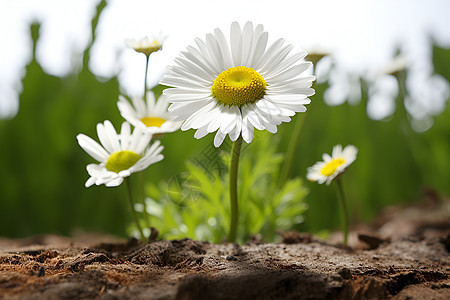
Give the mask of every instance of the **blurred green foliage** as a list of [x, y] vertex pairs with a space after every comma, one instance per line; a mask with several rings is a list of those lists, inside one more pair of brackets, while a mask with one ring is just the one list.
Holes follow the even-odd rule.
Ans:
[[[254, 211], [241, 217], [240, 228], [249, 226], [239, 239], [243, 240], [260, 231], [269, 240], [276, 230], [294, 228], [311, 232], [340, 227], [339, 206], [332, 187], [306, 182], [307, 192], [298, 179], [293, 179], [279, 192], [274, 187], [277, 167], [282, 161], [288, 145], [295, 122], [305, 118], [291, 173], [289, 178], [305, 178], [306, 169], [321, 158], [322, 153], [329, 153], [335, 144], [353, 144], [359, 148], [358, 159], [349, 169], [344, 179], [353, 221], [370, 221], [383, 206], [421, 200], [423, 188], [431, 189], [444, 196], [450, 195], [450, 109], [448, 102], [443, 112], [434, 118], [434, 126], [421, 134], [411, 129], [409, 116], [403, 103], [405, 96], [404, 83], [408, 75], [405, 71], [397, 76], [404, 92], [397, 97], [395, 114], [380, 122], [367, 117], [368, 87], [371, 83], [361, 80], [361, 98], [360, 103], [329, 106], [322, 100], [329, 83], [315, 84], [316, 93], [306, 113], [295, 116], [292, 122], [280, 126], [277, 135], [263, 133], [245, 150], [240, 168], [241, 183], [240, 187], [242, 211]], [[118, 129], [123, 120], [120, 116], [116, 104], [120, 91], [117, 77], [99, 81], [88, 69], [89, 52], [95, 39], [96, 25], [106, 2], [101, 1], [92, 22], [92, 41], [84, 51], [82, 66], [75, 66], [69, 76], [57, 77], [46, 74], [34, 57], [26, 68], [18, 115], [13, 118], [0, 120], [1, 165], [0, 186], [0, 235], [14, 237], [43, 233], [70, 234], [75, 229], [106, 232], [123, 236], [127, 234], [124, 224], [131, 223], [131, 215], [128, 210], [124, 187], [113, 188], [99, 187], [83, 188], [88, 175], [84, 166], [94, 161], [78, 145], [75, 137], [80, 132], [96, 138], [95, 125], [109, 118]], [[192, 131], [184, 132], [179, 131], [162, 137], [165, 159], [149, 168], [143, 174], [149, 196], [155, 199], [150, 207], [154, 209], [151, 221], [168, 237], [190, 236], [220, 241], [228, 227], [228, 219], [224, 219], [228, 209], [227, 192], [220, 192], [227, 184], [222, 174], [215, 172], [209, 186], [202, 186], [200, 200], [187, 207], [174, 200], [173, 187], [169, 187], [174, 178], [181, 178], [187, 174], [195, 177], [208, 176], [199, 167], [192, 163], [201, 151], [212, 144], [212, 134], [200, 140], [194, 140]], [[433, 53], [434, 71], [449, 80], [450, 51], [434, 46]], [[35, 49], [39, 36], [39, 25], [35, 24], [30, 27]], [[298, 224], [298, 216], [304, 213], [304, 223]], [[202, 211], [193, 215], [192, 210], [197, 207]], [[155, 92], [159, 94], [164, 87], [157, 86]], [[295, 194], [296, 202], [285, 195]], [[190, 214], [189, 218], [182, 219], [183, 214]], [[304, 200], [309, 208], [304, 212]], [[252, 168], [263, 168], [258, 173]]]

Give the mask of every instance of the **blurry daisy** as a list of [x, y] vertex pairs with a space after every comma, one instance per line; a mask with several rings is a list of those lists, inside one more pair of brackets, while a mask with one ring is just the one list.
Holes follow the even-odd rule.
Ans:
[[217, 131], [213, 144], [218, 147], [227, 135], [235, 142], [240, 136], [248, 143], [253, 140], [254, 128], [275, 133], [282, 122], [289, 122], [296, 112], [306, 112], [305, 104], [311, 103], [308, 97], [314, 94], [314, 90], [310, 88], [315, 77], [303, 74], [312, 64], [303, 60], [307, 54], [305, 51], [290, 55], [293, 45], [284, 45], [284, 39], [279, 39], [268, 47], [268, 35], [261, 24], [255, 27], [248, 21], [242, 29], [237, 22], [232, 22], [229, 41], [220, 29], [215, 29], [213, 34], [207, 34], [205, 40], [195, 38], [196, 46], [190, 46], [176, 59], [174, 64], [162, 78], [161, 84], [173, 87], [165, 90], [164, 94], [168, 95], [171, 103], [169, 110], [176, 119], [184, 121], [181, 130], [196, 129], [195, 138], [201, 138], [209, 133]]
[[125, 40], [125, 42], [126, 46], [133, 49], [137, 52], [143, 53], [147, 56], [154, 52], [159, 51], [162, 47], [164, 40], [163, 36], [159, 36], [152, 39], [150, 39], [147, 37], [144, 38], [139, 40], [133, 39], [129, 39]]
[[308, 61], [312, 62], [315, 67], [319, 61], [323, 58], [330, 55], [331, 54], [327, 51], [316, 47], [317, 48], [314, 48], [308, 49], [308, 55], [304, 58]]
[[88, 164], [87, 169], [90, 177], [84, 186], [88, 187], [94, 184], [99, 185], [104, 184], [109, 187], [118, 186], [123, 182], [124, 178], [129, 176], [133, 173], [141, 171], [153, 164], [163, 159], [163, 155], [160, 154], [163, 149], [159, 141], [155, 141], [150, 147], [151, 135], [145, 133], [142, 129], [136, 128], [131, 134], [131, 125], [125, 121], [122, 125], [120, 134], [117, 133], [109, 120], [102, 123], [97, 124], [97, 132], [101, 145], [89, 137], [83, 134], [77, 135], [77, 139], [80, 146], [90, 155], [100, 163], [98, 164]]
[[399, 73], [406, 70], [409, 65], [408, 62], [407, 58], [403, 55], [398, 55], [388, 64], [383, 67], [379, 69], [378, 74], [383, 75], [387, 75], [398, 76]]
[[342, 221], [344, 237], [343, 241], [344, 245], [347, 245], [349, 226], [349, 218], [343, 184], [339, 177], [345, 170], [356, 158], [358, 150], [354, 145], [348, 145], [343, 150], [341, 145], [337, 145], [333, 147], [332, 156], [323, 153], [323, 162], [318, 162], [307, 170], [307, 179], [313, 182], [317, 181], [320, 185], [325, 182], [329, 185], [336, 178], [337, 191], [337, 195], [342, 205]]
[[307, 174], [307, 179], [314, 182], [316, 181], [320, 184], [326, 182], [328, 186], [339, 174], [343, 173], [348, 166], [356, 159], [357, 153], [358, 151], [356, 147], [352, 145], [348, 145], [343, 150], [341, 145], [337, 145], [333, 147], [333, 148], [331, 157], [329, 154], [323, 154], [323, 162], [318, 162], [308, 169]]
[[148, 133], [153, 134], [159, 134], [173, 132], [179, 129], [181, 125], [181, 121], [174, 121], [167, 110], [169, 103], [166, 95], [161, 95], [156, 102], [153, 92], [147, 92], [146, 102], [140, 97], [132, 97], [132, 104], [124, 96], [119, 96], [119, 100], [117, 104], [122, 117], [135, 127], [139, 128]]

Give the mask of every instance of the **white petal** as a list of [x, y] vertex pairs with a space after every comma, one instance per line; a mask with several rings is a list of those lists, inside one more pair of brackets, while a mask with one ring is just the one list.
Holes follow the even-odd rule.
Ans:
[[223, 123], [224, 117], [222, 114], [223, 109], [224, 111], [224, 107], [225, 106], [221, 105], [217, 107], [212, 111], [212, 119], [208, 126], [207, 127], [207, 131], [209, 132], [213, 132], [219, 129], [222, 123]]
[[78, 142], [81, 147], [92, 157], [96, 160], [100, 162], [106, 161], [110, 155], [105, 151], [106, 150], [102, 147], [95, 141], [91, 138], [83, 134], [78, 134], [77, 137]]
[[270, 61], [269, 59], [278, 51], [284, 43], [284, 39], [281, 38], [277, 40], [265, 51], [260, 60], [260, 64], [254, 66], [259, 73], [264, 66], [266, 64]]
[[292, 45], [288, 45], [284, 47], [283, 47], [278, 51], [273, 54], [273, 57], [269, 57], [267, 62], [261, 70], [261, 73], [265, 75], [264, 78], [271, 78], [270, 76], [281, 62], [283, 61], [293, 48], [293, 46]]
[[131, 175], [131, 174], [130, 170], [124, 170], [120, 172], [117, 174], [121, 177], [127, 177]]
[[191, 46], [188, 46], [187, 49], [188, 51], [180, 53], [182, 54], [182, 55], [192, 62], [197, 65], [208, 74], [217, 74], [214, 70], [206, 60], [207, 59], [203, 58], [199, 50]]
[[259, 37], [254, 46], [254, 53], [253, 53], [251, 62], [249, 64], [252, 66], [259, 66], [261, 63], [261, 58], [266, 48], [268, 39], [268, 34], [267, 32], [263, 32]]
[[243, 118], [248, 120], [249, 123], [259, 130], [264, 130], [264, 126], [262, 125], [261, 121], [256, 113], [256, 111], [257, 109], [255, 104], [253, 103], [251, 104], [249, 104], [242, 107], [242, 112]]
[[91, 177], [86, 181], [85, 186], [87, 188], [95, 184], [96, 179], [92, 177]]
[[206, 37], [206, 45], [208, 52], [219, 68], [220, 70], [224, 70], [226, 69], [225, 65], [226, 65], [224, 60], [223, 57], [222, 51], [215, 37], [211, 34], [207, 34]]
[[247, 22], [244, 26], [244, 27], [242, 31], [242, 56], [241, 64], [245, 66], [250, 67], [248, 64], [252, 48], [253, 40], [253, 25], [251, 22]]
[[279, 115], [292, 116], [296, 114], [291, 110], [286, 109], [278, 106], [271, 102], [263, 98], [256, 102], [256, 106], [262, 111], [268, 115]]
[[282, 82], [290, 78], [292, 78], [302, 73], [308, 69], [311, 65], [310, 63], [305, 63], [297, 65], [296, 65], [287, 70], [284, 71], [277, 75], [273, 77], [268, 76], [267, 79], [269, 81], [273, 80], [275, 81]]
[[184, 88], [197, 88], [201, 90], [208, 86], [206, 86], [199, 81], [194, 80], [185, 78], [184, 77], [180, 77], [176, 74], [172, 75], [167, 74], [161, 79], [160, 83], [164, 85], [175, 87]]
[[[120, 151], [120, 147], [119, 138], [115, 129], [111, 122], [109, 120], [105, 120], [107, 121], [104, 121], [104, 131], [105, 137], [103, 138], [107, 139], [113, 151], [109, 152], [111, 153], [115, 152]], [[99, 138], [101, 138], [100, 136], [99, 134]]]
[[170, 76], [179, 77], [179, 78], [191, 80], [193, 82], [198, 82], [202, 87], [206, 87], [211, 85], [211, 75], [209, 75], [205, 78], [200, 77], [195, 73], [194, 72], [195, 69], [189, 69], [183, 66], [179, 66], [176, 68], [172, 68]]
[[204, 127], [201, 127], [195, 132], [194, 137], [197, 139], [203, 138], [205, 136], [209, 133], [207, 129], [207, 126], [202, 126]]
[[246, 117], [243, 117], [242, 126], [242, 136], [245, 142], [246, 141], [247, 143], [251, 143], [251, 142], [253, 138], [254, 130], [254, 128], [249, 121], [248, 117], [244, 116]]
[[221, 132], [219, 129], [216, 134], [214, 139], [214, 143], [215, 147], [219, 147], [223, 142], [226, 136], [226, 134]]
[[143, 117], [146, 113], [146, 106], [144, 101], [143, 98], [136, 96], [132, 97], [131, 98], [132, 102], [135, 109], [138, 117]]
[[116, 151], [114, 147], [107, 129], [103, 123], [98, 123], [97, 126], [97, 134], [100, 141], [103, 146], [106, 150], [107, 152], [112, 153], [116, 152]]
[[123, 182], [123, 178], [122, 177], [118, 177], [114, 179], [109, 181], [105, 184], [108, 187], [113, 187], [118, 186]]
[[195, 41], [198, 47], [198, 49], [200, 53], [205, 60], [214, 71], [216, 73], [220, 73], [222, 70], [219, 63], [216, 61], [215, 57], [211, 56], [211, 55], [208, 50], [207, 45], [204, 41], [198, 38], [195, 38]]
[[213, 109], [216, 104], [217, 103], [211, 102], [209, 104], [203, 107], [199, 110], [187, 118], [185, 122], [183, 124], [181, 128], [181, 130], [185, 131], [191, 128], [192, 124], [196, 119], [197, 118], [203, 118], [205, 114], [206, 114], [212, 109]]
[[180, 57], [181, 58], [175, 59], [175, 62], [182, 66], [186, 69], [191, 70], [192, 74], [205, 81], [211, 80], [211, 77], [210, 72], [208, 72], [203, 68], [198, 65], [191, 60], [186, 58]]
[[232, 56], [233, 58], [234, 66], [241, 66], [242, 64], [242, 41], [241, 30], [239, 25], [237, 22], [233, 22], [231, 26], [230, 35], [230, 43]]
[[128, 149], [131, 133], [131, 127], [129, 123], [128, 122], [124, 122], [122, 123], [121, 132], [121, 140], [120, 142], [121, 146], [121, 150], [126, 150]]
[[272, 73], [277, 74], [282, 71], [297, 63], [300, 60], [304, 58], [307, 54], [306, 50], [302, 52], [296, 53], [287, 58], [276, 66], [275, 67], [272, 71]]
[[226, 107], [228, 106], [223, 106], [222, 110], [221, 108], [222, 121], [220, 126], [219, 131], [222, 131], [224, 133], [228, 133], [232, 131], [233, 131], [237, 124], [237, 119], [241, 118], [240, 112], [238, 107], [234, 106]]
[[229, 134], [231, 141], [236, 141], [239, 136], [240, 136], [242, 128], [242, 117], [240, 112], [239, 109], [237, 109], [235, 122], [235, 126], [234, 128]]
[[215, 29], [214, 33], [222, 53], [224, 61], [224, 68], [227, 69], [233, 66], [233, 60], [231, 56], [230, 47], [229, 49], [228, 43], [223, 32], [219, 29]]
[[338, 144], [333, 147], [332, 153], [332, 157], [334, 158], [341, 157], [342, 155], [342, 145]]

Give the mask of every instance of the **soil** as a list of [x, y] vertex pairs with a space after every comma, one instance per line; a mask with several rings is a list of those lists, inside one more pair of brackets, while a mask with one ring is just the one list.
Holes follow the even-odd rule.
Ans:
[[450, 201], [423, 203], [414, 207], [388, 208], [372, 226], [352, 227], [348, 246], [340, 245], [342, 237], [338, 232], [325, 241], [306, 233], [292, 232], [281, 233], [284, 242], [277, 244], [262, 243], [255, 240], [244, 245], [226, 243], [216, 244], [192, 240], [150, 241], [144, 244], [132, 239], [127, 241], [108, 236], [80, 236], [72, 238], [48, 235], [32, 237], [25, 239], [0, 239], [0, 299], [216, 299], [450, 299]]

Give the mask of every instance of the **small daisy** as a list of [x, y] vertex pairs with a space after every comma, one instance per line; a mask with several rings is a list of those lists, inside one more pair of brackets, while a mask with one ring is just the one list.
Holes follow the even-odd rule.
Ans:
[[284, 45], [284, 39], [279, 39], [268, 47], [268, 35], [261, 24], [255, 27], [248, 21], [242, 29], [237, 22], [232, 22], [229, 41], [220, 29], [215, 29], [214, 34], [207, 34], [205, 40], [195, 38], [196, 46], [190, 46], [176, 59], [174, 64], [162, 78], [161, 83], [174, 88], [165, 89], [164, 94], [168, 95], [171, 103], [169, 110], [177, 119], [184, 121], [181, 130], [196, 129], [195, 138], [201, 138], [210, 133], [217, 131], [213, 144], [218, 147], [227, 135], [235, 142], [240, 136], [248, 143], [253, 140], [254, 128], [275, 133], [282, 122], [289, 122], [296, 112], [306, 112], [305, 104], [311, 103], [308, 97], [314, 94], [314, 90], [310, 88], [315, 77], [303, 74], [312, 64], [303, 60], [307, 54], [305, 51], [290, 55], [293, 45]]
[[133, 173], [141, 171], [164, 158], [162, 154], [160, 154], [163, 149], [159, 141], [155, 141], [150, 147], [151, 135], [146, 133], [139, 128], [135, 128], [132, 134], [130, 124], [125, 121], [122, 125], [120, 134], [117, 133], [109, 120], [102, 123], [97, 124], [97, 132], [101, 145], [89, 137], [83, 134], [77, 135], [77, 139], [80, 146], [90, 155], [101, 164], [89, 164], [86, 169], [91, 177], [87, 181], [85, 185], [87, 188], [94, 184], [99, 185], [104, 184], [109, 187], [118, 186], [123, 182], [124, 178], [129, 176]]
[[173, 132], [179, 129], [181, 125], [181, 121], [174, 121], [167, 110], [169, 103], [166, 95], [161, 95], [156, 102], [153, 92], [149, 91], [147, 94], [147, 103], [140, 97], [132, 97], [132, 104], [124, 96], [119, 96], [119, 100], [117, 104], [122, 117], [134, 126], [141, 129], [150, 134], [160, 134]]
[[312, 62], [315, 66], [323, 58], [330, 55], [330, 53], [324, 50], [318, 48], [308, 49], [308, 54], [305, 59], [308, 61]]
[[348, 145], [343, 150], [341, 145], [337, 145], [333, 147], [332, 156], [327, 154], [323, 154], [323, 161], [315, 164], [307, 170], [307, 179], [313, 182], [317, 181], [320, 184], [326, 182], [328, 186], [339, 174], [343, 173], [348, 166], [355, 161], [358, 151], [356, 147], [352, 145]]
[[164, 41], [164, 37], [159, 36], [152, 39], [150, 39], [146, 37], [140, 40], [132, 39], [125, 40], [125, 42], [126, 46], [133, 49], [137, 52], [143, 53], [147, 56], [154, 52], [159, 51], [162, 47]]
[[380, 69], [378, 72], [381, 75], [389, 75], [396, 76], [401, 72], [407, 69], [408, 65], [408, 61], [406, 57], [403, 55], [398, 55], [388, 64]]

